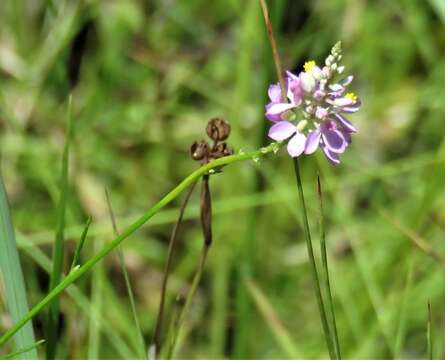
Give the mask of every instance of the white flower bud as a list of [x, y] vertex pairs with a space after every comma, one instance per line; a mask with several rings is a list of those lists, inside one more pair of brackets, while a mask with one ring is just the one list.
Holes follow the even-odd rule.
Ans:
[[296, 127], [297, 131], [302, 132], [306, 126], [307, 126], [308, 122], [307, 120], [301, 120], [297, 125]]
[[333, 63], [331, 66], [331, 68], [334, 72], [337, 68], [337, 63]]
[[337, 69], [338, 74], [344, 73], [343, 72], [345, 68], [344, 66], [339, 66]]

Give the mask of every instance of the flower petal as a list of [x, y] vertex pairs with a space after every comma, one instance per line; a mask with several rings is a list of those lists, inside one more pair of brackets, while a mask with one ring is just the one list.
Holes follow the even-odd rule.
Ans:
[[300, 80], [297, 78], [288, 78], [287, 85], [287, 96], [291, 103], [292, 103], [296, 106], [298, 106], [301, 104], [303, 97], [304, 94], [300, 84]]
[[348, 106], [354, 104], [354, 101], [348, 97], [339, 97], [334, 99], [333, 102], [334, 105], [340, 107]]
[[279, 141], [285, 140], [286, 139], [292, 136], [297, 130], [296, 131], [296, 126], [291, 123], [287, 121], [281, 121], [276, 123], [269, 129], [268, 136], [274, 140]]
[[361, 101], [358, 98], [353, 104], [346, 106], [343, 107], [342, 111], [348, 113], [352, 113], [356, 112], [360, 109], [361, 105]]
[[305, 92], [311, 92], [314, 90], [316, 83], [315, 79], [312, 74], [307, 73], [305, 72], [301, 72], [299, 76], [301, 86]]
[[328, 114], [328, 109], [326, 108], [320, 107], [322, 106], [317, 106], [316, 113], [315, 111], [315, 116], [319, 119], [324, 119]]
[[352, 81], [354, 77], [352, 76], [354, 75], [350, 75], [348, 76], [344, 79], [340, 81], [340, 85], [344, 86], [345, 87], [349, 85]]
[[287, 146], [287, 150], [290, 156], [293, 157], [297, 157], [303, 153], [305, 146], [306, 141], [306, 137], [301, 133], [297, 132], [289, 141]]
[[286, 71], [286, 74], [288, 78], [293, 79], [298, 79], [298, 76], [289, 71]]
[[335, 114], [336, 119], [334, 120], [345, 129], [350, 132], [354, 132], [353, 133], [357, 132], [357, 130], [349, 120], [348, 120], [343, 116], [339, 114]]
[[312, 74], [314, 78], [319, 80], [320, 79], [322, 75], [322, 71], [319, 66], [314, 66], [311, 71]]
[[289, 110], [296, 107], [295, 106], [294, 104], [286, 103], [272, 103], [271, 106], [268, 107], [266, 113], [266, 115], [280, 115], [284, 112]]
[[283, 101], [282, 98], [281, 89], [279, 83], [275, 84], [273, 84], [269, 86], [268, 93], [268, 95], [272, 103], [279, 103]]
[[338, 153], [343, 153], [345, 150], [347, 146], [347, 142], [342, 133], [338, 130], [331, 130], [333, 129], [329, 130], [323, 131], [322, 135], [323, 141], [326, 146], [331, 152]]
[[340, 163], [339, 154], [332, 152], [327, 148], [325, 146], [321, 146], [322, 150], [326, 157], [333, 165], [337, 165]]
[[343, 91], [345, 90], [344, 86], [343, 86], [339, 84], [331, 84], [330, 86], [329, 84], [329, 89], [333, 91], [334, 92], [338, 92]]
[[314, 153], [317, 149], [319, 145], [321, 134], [321, 132], [319, 128], [312, 130], [308, 135], [306, 140], [304, 152], [306, 154], [310, 154]]
[[265, 116], [266, 114], [267, 119], [273, 122], [277, 122], [282, 121], [281, 114], [275, 114], [273, 115], [268, 113], [268, 110], [274, 103], [271, 102], [265, 106], [266, 111]]

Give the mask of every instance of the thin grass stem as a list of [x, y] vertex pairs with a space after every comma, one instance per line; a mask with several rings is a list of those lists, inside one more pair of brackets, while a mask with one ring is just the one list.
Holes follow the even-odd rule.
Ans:
[[327, 257], [326, 242], [326, 235], [324, 215], [323, 199], [322, 192], [320, 176], [318, 174], [317, 179], [317, 191], [319, 202], [319, 219], [320, 233], [321, 237], [320, 246], [322, 262], [324, 284], [325, 290], [325, 294], [327, 294], [327, 303], [328, 309], [324, 310], [330, 313], [331, 326], [330, 331], [331, 335], [333, 335], [334, 341], [333, 340], [335, 353], [337, 359], [341, 359], [341, 352], [339, 343], [337, 327], [332, 295], [329, 274], [328, 261]]
[[[3, 356], [0, 356], [0, 360], [14, 359], [21, 355], [28, 353], [30, 351], [35, 349], [44, 343], [45, 343], [45, 340], [43, 339], [40, 340], [28, 346], [10, 353]], [[25, 357], [25, 359], [28, 359], [30, 357]]]
[[427, 332], [427, 337], [428, 355], [428, 359], [431, 360], [433, 359], [433, 350], [432, 331], [432, 314], [431, 305], [429, 301], [428, 302], [428, 313]]
[[171, 360], [176, 345], [179, 334], [185, 319], [188, 313], [193, 299], [195, 295], [203, 273], [204, 267], [210, 247], [211, 246], [204, 243], [196, 272], [190, 289], [187, 295], [184, 307], [182, 308], [176, 325], [173, 331], [172, 340], [166, 352], [166, 358]]
[[334, 346], [328, 323], [326, 312], [321, 290], [320, 282], [313, 250], [308, 218], [301, 178], [298, 158], [294, 158], [294, 167], [296, 176], [298, 193], [299, 194], [300, 206], [303, 218], [303, 225], [308, 253], [312, 272], [313, 280], [315, 284], [316, 296], [322, 323], [325, 338], [330, 356], [332, 359], [336, 359], [336, 355], [334, 350]]
[[179, 214], [173, 229], [170, 237], [168, 249], [167, 258], [163, 275], [159, 307], [155, 329], [152, 344], [154, 347], [151, 351], [155, 354], [161, 351], [161, 336], [163, 323], [165, 303], [166, 297], [166, 293], [168, 281], [171, 269], [172, 261], [177, 240], [177, 236], [179, 227], [182, 222], [183, 216], [188, 203], [196, 185], [196, 181], [190, 188], [179, 210]]
[[[129, 297], [130, 305], [136, 328], [138, 336], [139, 347], [138, 352], [141, 359], [145, 359], [146, 347], [143, 335], [136, 309], [136, 304], [129, 275], [126, 266], [122, 248], [122, 244], [117, 247], [118, 256], [120, 264], [122, 270], [127, 291]], [[117, 227], [117, 224], [112, 207], [110, 197], [108, 192], [105, 188], [105, 192], [109, 214], [115, 236], [119, 236], [119, 231]]]
[[92, 216], [88, 217], [87, 221], [83, 230], [79, 241], [76, 247], [76, 249], [73, 258], [72, 264], [70, 270], [71, 271], [75, 266], [79, 264], [80, 260], [81, 253], [85, 243], [86, 238], [88, 234], [89, 228], [91, 224], [92, 220]]
[[[62, 158], [62, 166], [60, 184], [60, 198], [57, 207], [57, 227], [52, 259], [53, 265], [50, 280], [49, 291], [52, 291], [61, 281], [63, 271], [64, 251], [64, 241], [65, 219], [69, 185], [68, 186], [69, 158], [70, 147], [74, 130], [74, 124], [72, 120], [72, 97], [70, 96], [68, 103], [67, 133]], [[55, 359], [58, 340], [59, 312], [59, 302], [56, 298], [50, 306], [48, 314], [46, 329], [47, 344], [46, 351], [47, 359]]]

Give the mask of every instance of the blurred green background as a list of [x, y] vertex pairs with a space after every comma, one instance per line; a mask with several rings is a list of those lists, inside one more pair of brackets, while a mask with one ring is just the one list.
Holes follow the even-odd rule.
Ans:
[[[67, 220], [66, 267], [70, 262], [87, 216], [94, 218], [83, 256], [84, 261], [114, 236], [107, 212], [104, 188], [109, 190], [120, 230], [124, 228], [198, 166], [188, 155], [191, 142], [204, 138], [207, 119], [220, 115], [232, 123], [231, 145], [237, 150], [251, 151], [268, 142], [265, 135], [269, 124], [264, 116], [268, 85], [276, 80], [272, 57], [258, 0], [185, 1], [5, 0], [0, 2], [0, 127], [1, 169], [10, 201], [30, 303], [35, 305], [47, 292], [62, 153], [64, 141], [68, 97], [71, 92], [76, 130], [70, 172], [71, 185]], [[335, 41], [342, 40], [346, 72], [356, 75], [352, 87], [364, 102], [361, 111], [350, 118], [360, 129], [339, 167], [333, 167], [320, 155], [302, 158], [302, 170], [316, 248], [318, 243], [317, 209], [315, 193], [317, 171], [321, 173], [325, 195], [328, 247], [339, 334], [344, 358], [426, 358], [427, 301], [432, 303], [434, 358], [445, 357], [445, 267], [412, 245], [414, 239], [445, 258], [445, 164], [445, 2], [441, 0], [351, 0], [311, 1], [273, 0], [268, 4], [285, 68], [299, 70], [307, 58], [322, 62]], [[211, 178], [214, 213], [214, 240], [204, 277], [187, 320], [187, 336], [181, 341], [177, 358], [327, 358], [301, 225], [292, 164], [284, 150], [259, 161], [234, 164]], [[137, 336], [116, 252], [111, 255], [61, 297], [62, 324], [59, 356], [70, 358], [130, 358], [136, 356]], [[146, 342], [150, 342], [157, 312], [161, 280], [169, 236], [182, 199], [177, 199], [171, 207], [154, 217], [143, 229], [122, 244], [135, 295]], [[182, 227], [169, 290], [168, 318], [173, 313], [175, 295], [188, 291], [202, 243], [199, 221], [199, 191], [195, 192]], [[12, 326], [0, 289], [0, 332]], [[43, 338], [43, 313], [33, 321], [37, 338]]]

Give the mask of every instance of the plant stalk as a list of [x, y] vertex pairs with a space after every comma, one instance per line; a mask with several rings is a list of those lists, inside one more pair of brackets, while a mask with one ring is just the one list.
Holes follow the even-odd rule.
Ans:
[[301, 178], [299, 163], [298, 158], [294, 158], [294, 167], [296, 176], [298, 193], [299, 194], [300, 206], [303, 218], [303, 225], [309, 259], [311, 266], [312, 274], [315, 285], [316, 295], [324, 333], [328, 349], [331, 359], [336, 359], [332, 338], [329, 328], [326, 312], [321, 290], [320, 282], [317, 269], [316, 262], [314, 255], [307, 212]]

